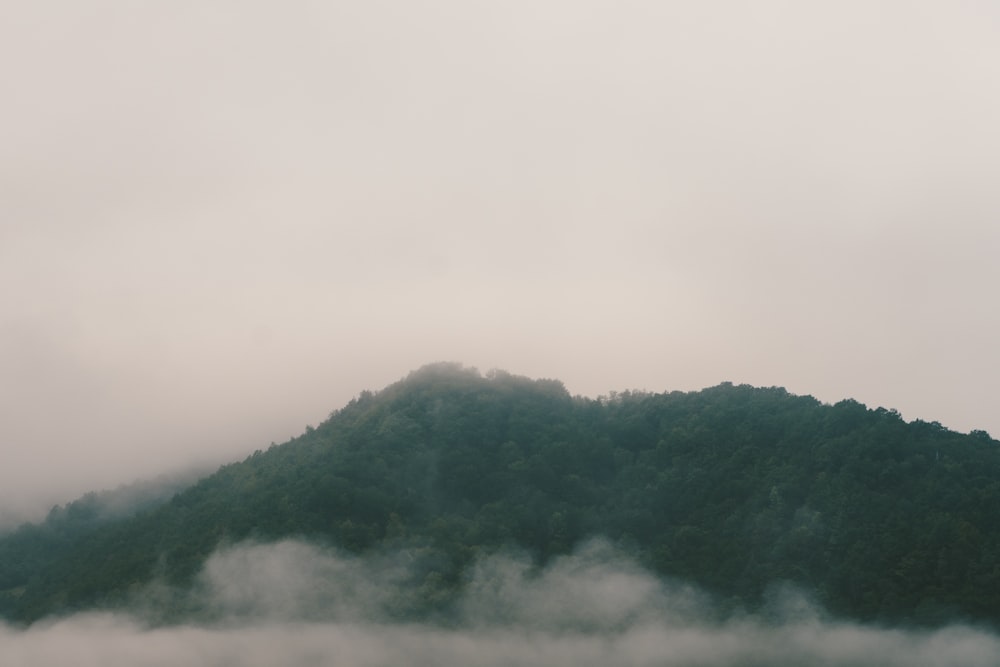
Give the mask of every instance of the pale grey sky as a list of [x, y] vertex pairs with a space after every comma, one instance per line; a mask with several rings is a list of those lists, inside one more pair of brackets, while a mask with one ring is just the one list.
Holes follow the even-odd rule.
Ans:
[[0, 505], [6, 512], [181, 467], [192, 461], [220, 463], [301, 432], [363, 389], [379, 389], [426, 362], [446, 360], [563, 380], [571, 392], [594, 395], [622, 389], [697, 389], [724, 381], [780, 386], [830, 402], [848, 397], [961, 430], [982, 428], [1000, 436], [1000, 311], [994, 294], [1000, 279], [1000, 16], [996, 3], [970, 0], [847, 1], [435, 0], [328, 2], [42, 0], [0, 10]]

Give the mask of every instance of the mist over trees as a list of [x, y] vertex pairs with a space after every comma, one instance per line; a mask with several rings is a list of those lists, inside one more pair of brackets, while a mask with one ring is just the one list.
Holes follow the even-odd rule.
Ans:
[[604, 540], [592, 540], [539, 568], [526, 554], [507, 551], [478, 558], [453, 602], [454, 613], [446, 620], [429, 618], [399, 623], [397, 608], [401, 601], [417, 593], [412, 563], [404, 551], [354, 556], [292, 539], [262, 544], [251, 542], [220, 548], [209, 557], [192, 587], [180, 595], [204, 610], [199, 619], [179, 624], [150, 623], [154, 604], [161, 605], [164, 591], [154, 583], [143, 592], [145, 604], [111, 612], [83, 612], [16, 629], [0, 623], [4, 665], [72, 665], [82, 667], [216, 667], [220, 665], [304, 667], [394, 667], [400, 665], [459, 665], [471, 667], [733, 667], [995, 667], [1000, 638], [982, 628], [962, 627], [890, 629], [832, 619], [794, 590], [776, 590], [756, 614], [720, 615], [707, 598], [691, 586], [655, 576]]
[[540, 569], [600, 536], [655, 574], [698, 585], [728, 611], [762, 609], [776, 590], [791, 584], [834, 614], [868, 622], [938, 625], [961, 620], [1000, 625], [1000, 447], [987, 433], [958, 434], [933, 423], [903, 421], [896, 412], [846, 400], [831, 406], [779, 389], [725, 384], [691, 393], [622, 392], [597, 399], [570, 396], [557, 380], [532, 380], [497, 371], [485, 375], [454, 364], [431, 365], [378, 392], [366, 392], [299, 437], [226, 466], [175, 495], [129, 514], [95, 516], [82, 501], [54, 511], [44, 523], [24, 526], [0, 539], [0, 614], [18, 624], [85, 609], [127, 607], [158, 585], [161, 622], [204, 617], [212, 612], [194, 596], [175, 593], [195, 588], [210, 556], [222, 546], [297, 538], [367, 558], [392, 553], [406, 561], [406, 595], [386, 604], [386, 615], [399, 619], [448, 619], [458, 608], [478, 562], [511, 548], [523, 552]]

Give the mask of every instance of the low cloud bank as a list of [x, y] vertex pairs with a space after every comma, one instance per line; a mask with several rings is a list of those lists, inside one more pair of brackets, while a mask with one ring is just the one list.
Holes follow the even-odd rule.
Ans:
[[212, 623], [152, 628], [142, 620], [148, 608], [131, 615], [93, 613], [35, 625], [26, 630], [0, 628], [3, 663], [11, 667], [73, 664], [77, 667], [242, 666], [310, 666], [373, 667], [408, 665], [482, 667], [543, 665], [551, 667], [797, 666], [994, 667], [1000, 651], [1000, 637], [962, 625], [924, 632], [880, 629], [825, 619], [819, 609], [789, 591], [777, 596], [766, 615], [719, 619], [706, 598], [693, 588], [663, 582], [602, 543], [593, 543], [539, 571], [525, 558], [508, 555], [489, 557], [476, 565], [450, 623], [420, 624], [396, 621], [426, 574], [408, 553], [364, 559], [344, 557], [304, 543], [287, 541], [268, 545], [244, 545], [220, 551], [207, 562], [196, 593], [199, 603], [212, 611]]

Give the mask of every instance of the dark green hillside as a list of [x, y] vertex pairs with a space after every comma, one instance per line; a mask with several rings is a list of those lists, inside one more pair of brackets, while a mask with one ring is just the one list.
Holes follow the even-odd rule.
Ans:
[[0, 539], [0, 612], [24, 623], [51, 613], [122, 603], [154, 577], [183, 587], [217, 545], [252, 538], [307, 537], [360, 553], [383, 548], [410, 548], [428, 563], [423, 584], [429, 605], [443, 604], [462, 580], [463, 568], [479, 555], [505, 545], [520, 545], [542, 561], [598, 534], [620, 543], [656, 572], [695, 581], [729, 604], [753, 608], [773, 582], [796, 582], [836, 613], [865, 620], [935, 623], [966, 617], [1000, 625], [1000, 446], [983, 432], [960, 435], [933, 423], [905, 423], [896, 413], [847, 401], [831, 406], [775, 388], [723, 385], [692, 393], [626, 393], [599, 400], [571, 397], [557, 381], [534, 381], [497, 372], [486, 377], [454, 365], [428, 366], [378, 393], [365, 392], [318, 427], [289, 442], [220, 469], [159, 507], [39, 545]]
[[163, 475], [155, 479], [136, 482], [110, 490], [88, 493], [72, 503], [52, 508], [45, 520], [37, 524], [25, 524], [14, 530], [0, 536], [0, 609], [9, 609], [13, 599], [21, 596], [27, 583], [71, 552], [88, 534], [96, 532], [168, 502], [176, 493], [194, 483], [194, 472], [172, 476]]

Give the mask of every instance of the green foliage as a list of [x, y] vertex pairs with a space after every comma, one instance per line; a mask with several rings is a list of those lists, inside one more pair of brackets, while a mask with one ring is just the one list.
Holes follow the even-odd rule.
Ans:
[[567, 552], [587, 536], [602, 535], [633, 551], [642, 562], [662, 574], [692, 580], [736, 606], [755, 607], [772, 584], [789, 581], [804, 587], [834, 612], [865, 620], [937, 623], [958, 616], [1000, 623], [1000, 447], [984, 431], [962, 436], [931, 422], [905, 423], [897, 413], [846, 401], [830, 406], [774, 388], [722, 385], [694, 393], [621, 393], [597, 400], [571, 397], [560, 383], [493, 372], [485, 377], [459, 366], [434, 364], [379, 392], [366, 392], [299, 438], [226, 466], [160, 505], [121, 520], [90, 521], [84, 505], [59, 511], [41, 526], [26, 526], [0, 540], [0, 613], [20, 622], [87, 606], [124, 604], [154, 578], [179, 586], [191, 584], [205, 558], [219, 545], [250, 538], [306, 537], [357, 553], [394, 548], [416, 549], [431, 566], [425, 579], [428, 605], [445, 604], [475, 557], [511, 544], [530, 551], [540, 562]]

